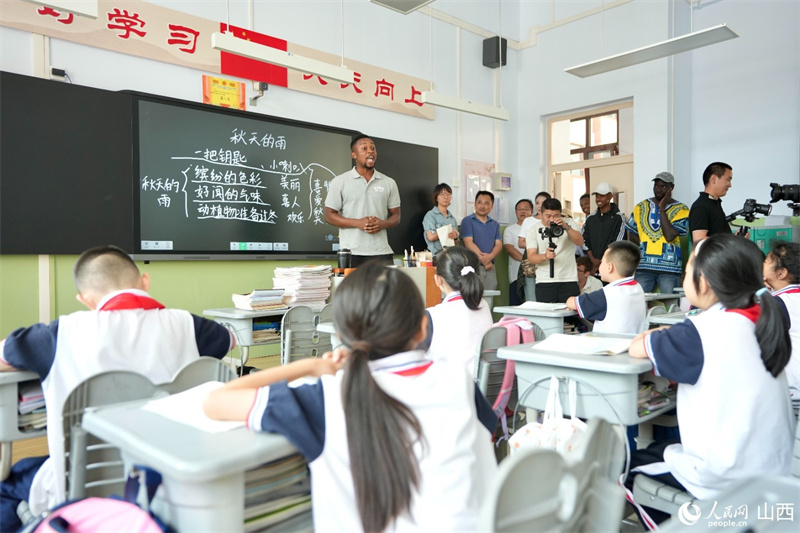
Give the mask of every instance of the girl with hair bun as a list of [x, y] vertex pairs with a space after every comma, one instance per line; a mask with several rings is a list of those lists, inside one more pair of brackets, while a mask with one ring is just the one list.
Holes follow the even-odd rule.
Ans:
[[433, 329], [431, 344], [428, 353], [432, 361], [445, 359], [460, 362], [472, 374], [476, 350], [484, 333], [493, 325], [491, 312], [488, 305], [483, 299], [483, 284], [479, 275], [480, 261], [475, 253], [463, 247], [450, 247], [436, 256], [436, 273], [434, 277], [435, 283], [446, 296], [442, 303], [428, 309]]
[[[311, 472], [314, 531], [465, 531], [477, 529], [477, 516], [496, 468], [490, 433], [496, 426], [496, 416], [461, 364], [427, 360], [424, 351], [414, 349], [426, 335], [427, 320], [422, 299], [412, 280], [401, 271], [368, 261], [348, 276], [337, 290], [333, 305], [336, 330], [345, 347], [318, 358], [309, 358], [241, 377], [208, 394], [203, 409], [211, 418], [246, 421], [249, 429], [282, 433], [307, 458]], [[316, 383], [290, 387], [287, 382], [306, 376], [320, 377]]]
[[683, 287], [691, 304], [705, 311], [676, 325], [643, 333], [634, 339], [629, 350], [629, 356], [651, 359], [656, 373], [678, 383], [677, 408], [681, 442], [658, 442], [633, 454], [631, 468], [648, 464], [648, 474], [670, 485], [686, 490], [698, 499], [709, 500], [739, 481], [756, 476], [789, 474], [796, 420], [791, 408], [784, 369], [789, 361], [791, 346], [785, 316], [776, 298], [763, 286], [763, 254], [753, 242], [728, 234], [716, 234], [698, 243], [688, 261]]

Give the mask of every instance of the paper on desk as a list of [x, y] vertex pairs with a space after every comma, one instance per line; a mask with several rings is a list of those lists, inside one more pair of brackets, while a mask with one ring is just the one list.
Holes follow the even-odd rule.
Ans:
[[454, 239], [450, 238], [449, 235], [452, 230], [452, 226], [448, 224], [448, 225], [443, 226], [436, 229], [440, 242], [443, 247], [451, 247], [455, 245]]
[[576, 335], [554, 334], [548, 337], [534, 346], [533, 349], [537, 351], [550, 351], [579, 354], [613, 355], [623, 353], [627, 351], [631, 343], [631, 339], [627, 338], [619, 338], [603, 337], [587, 335]]
[[540, 310], [561, 310], [567, 308], [565, 303], [548, 303], [531, 301], [527, 301], [517, 306], [517, 307], [521, 309]]
[[209, 392], [223, 386], [223, 382], [211, 381], [167, 397], [148, 402], [142, 409], [157, 413], [165, 417], [207, 432], [218, 433], [245, 426], [244, 421], [226, 421], [214, 420], [205, 415], [202, 408], [203, 400]]

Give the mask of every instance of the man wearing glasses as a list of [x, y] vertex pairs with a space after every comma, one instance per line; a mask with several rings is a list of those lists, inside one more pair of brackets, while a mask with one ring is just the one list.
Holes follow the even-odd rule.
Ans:
[[503, 238], [504, 248], [509, 257], [509, 279], [510, 283], [509, 294], [509, 305], [519, 305], [523, 302], [525, 298], [520, 298], [520, 293], [524, 293], [524, 287], [518, 287], [518, 274], [521, 261], [525, 252], [525, 248], [519, 248], [518, 241], [522, 228], [522, 224], [525, 219], [533, 215], [533, 203], [528, 199], [522, 199], [517, 202], [515, 207], [516, 223], [507, 227], [503, 234]]

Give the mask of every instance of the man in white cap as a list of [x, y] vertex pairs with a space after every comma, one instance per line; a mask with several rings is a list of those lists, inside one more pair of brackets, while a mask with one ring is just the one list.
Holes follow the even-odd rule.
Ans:
[[584, 242], [583, 246], [594, 266], [593, 275], [597, 272], [604, 253], [609, 244], [624, 238], [625, 230], [623, 217], [617, 205], [611, 202], [614, 191], [612, 186], [606, 182], [601, 182], [594, 188], [595, 201], [598, 209], [588, 216], [582, 229]]
[[680, 237], [688, 234], [689, 210], [688, 206], [672, 198], [672, 192], [674, 188], [674, 176], [668, 172], [660, 172], [653, 180], [653, 197], [642, 201], [635, 206], [631, 215], [626, 222], [625, 226], [631, 241], [640, 245], [641, 253], [641, 261], [635, 274], [635, 279], [642, 287], [645, 292], [652, 292], [657, 284], [662, 293], [672, 293], [675, 287], [681, 285], [681, 271], [682, 267]]

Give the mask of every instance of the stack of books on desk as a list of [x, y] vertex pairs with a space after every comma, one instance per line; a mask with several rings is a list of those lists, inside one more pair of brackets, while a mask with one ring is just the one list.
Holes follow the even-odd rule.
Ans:
[[232, 298], [234, 305], [237, 309], [256, 311], [278, 310], [287, 308], [287, 304], [288, 298], [284, 297], [285, 291], [282, 289], [259, 289], [246, 294], [233, 294]]
[[275, 269], [273, 280], [273, 287], [285, 289], [289, 305], [306, 305], [313, 308], [321, 308], [330, 295], [331, 278], [332, 268], [326, 265], [307, 265], [296, 267], [280, 267]]
[[245, 473], [245, 493], [244, 532], [265, 531], [299, 531], [312, 529], [310, 484], [310, 479], [306, 462], [300, 454], [294, 454]]

